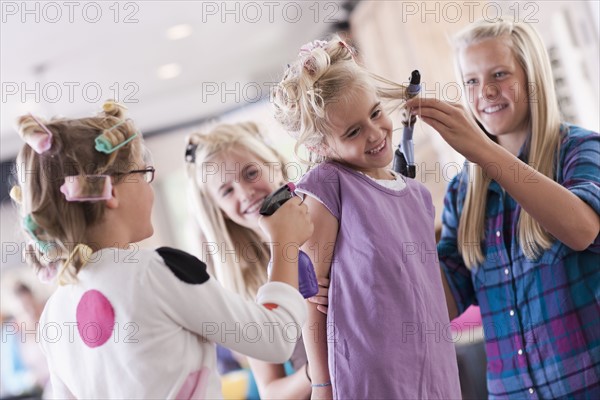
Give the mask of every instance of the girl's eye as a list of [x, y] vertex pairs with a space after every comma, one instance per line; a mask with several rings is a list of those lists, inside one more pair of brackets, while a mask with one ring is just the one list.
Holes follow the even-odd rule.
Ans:
[[360, 129], [357, 128], [357, 129], [351, 131], [346, 137], [348, 138], [352, 138], [358, 135], [358, 134], [360, 130]]
[[247, 179], [252, 180], [257, 177], [258, 173], [258, 169], [251, 169], [247, 170], [245, 175]]
[[229, 188], [224, 188], [221, 193], [222, 198], [223, 197], [227, 197], [232, 191], [232, 188], [228, 187]]
[[466, 81], [465, 84], [466, 85], [473, 85], [477, 83], [478, 82], [474, 79], [470, 79]]
[[258, 168], [254, 167], [250, 167], [242, 171], [242, 177], [245, 181], [254, 182], [258, 180], [260, 176], [260, 172]]
[[374, 111], [371, 117], [373, 119], [374, 119], [380, 116], [382, 112], [381, 109], [378, 109]]
[[500, 78], [506, 75], [506, 73], [504, 72], [498, 72], [494, 74], [495, 79], [496, 78]]

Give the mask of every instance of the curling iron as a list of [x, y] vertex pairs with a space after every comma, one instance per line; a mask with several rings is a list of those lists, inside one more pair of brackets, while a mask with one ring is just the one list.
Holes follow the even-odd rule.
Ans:
[[[308, 255], [299, 249], [298, 258], [298, 268], [299, 290], [305, 299], [314, 296], [318, 293], [318, 285], [315, 271], [312, 263]], [[268, 216], [274, 214], [285, 202], [294, 197], [295, 184], [291, 183], [287, 183], [269, 195], [264, 201], [259, 212], [262, 216]], [[273, 264], [271, 260], [269, 263], [269, 272]]]
[[[415, 178], [416, 174], [416, 167], [414, 159], [414, 151], [413, 134], [414, 124], [416, 121], [416, 116], [411, 116], [409, 112], [407, 116], [402, 122], [404, 126], [402, 139], [394, 153], [393, 170], [398, 173], [410, 178]], [[407, 90], [408, 97], [409, 99], [416, 96], [420, 92], [421, 88], [420, 82], [421, 78], [420, 74], [418, 70], [414, 70], [411, 74], [410, 83]]]

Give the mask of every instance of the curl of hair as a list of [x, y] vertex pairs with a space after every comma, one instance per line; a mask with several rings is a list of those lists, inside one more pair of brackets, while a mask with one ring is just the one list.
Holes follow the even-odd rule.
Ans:
[[[24, 145], [17, 156], [16, 165], [19, 186], [21, 191], [21, 203], [16, 205], [22, 217], [30, 214], [40, 229], [37, 239], [49, 243], [49, 249], [45, 252], [35, 243], [28, 245], [25, 251], [27, 261], [38, 271], [58, 263], [58, 269], [64, 271], [64, 281], [72, 282], [83, 265], [82, 257], [73, 257], [68, 266], [64, 264], [78, 244], [85, 243], [94, 248], [94, 243], [87, 243], [86, 232], [88, 228], [100, 222], [104, 218], [105, 202], [67, 202], [60, 188], [66, 176], [79, 175], [112, 175], [114, 181], [118, 181], [118, 175], [132, 169], [142, 159], [144, 149], [141, 137], [137, 137], [113, 154], [108, 155], [95, 150], [95, 138], [123, 118], [122, 107], [108, 113], [102, 112], [99, 116], [77, 119], [61, 118], [43, 122], [53, 134], [53, 145], [50, 152], [39, 155], [29, 145]], [[31, 117], [23, 116], [18, 119], [18, 131], [26, 132], [31, 128]], [[122, 125], [123, 131], [136, 132], [132, 122]]]
[[[287, 180], [286, 171], [287, 162], [274, 148], [267, 144], [259, 126], [251, 122], [232, 124], [221, 124], [204, 133], [193, 133], [188, 137], [187, 144], [197, 145], [194, 163], [187, 163], [188, 191], [190, 204], [203, 235], [203, 249], [216, 245], [217, 251], [202, 255], [202, 259], [207, 259], [209, 266], [216, 277], [225, 287], [250, 299], [254, 298], [259, 287], [267, 281], [266, 269], [270, 257], [268, 249], [256, 232], [225, 218], [218, 204], [209, 191], [207, 180], [208, 171], [215, 172], [213, 162], [216, 157], [231, 150], [246, 150], [267, 166], [269, 171], [262, 169], [262, 173], [269, 173], [269, 178], [274, 168], [281, 170], [283, 178], [281, 182], [273, 182], [273, 189]], [[223, 260], [224, 255], [235, 249], [235, 256], [228, 256]], [[222, 174], [222, 166], [216, 166], [216, 173]]]
[[[131, 121], [126, 119], [126, 107], [111, 100], [104, 102], [102, 114], [106, 116], [106, 120], [112, 122], [102, 130], [101, 136], [114, 148], [136, 134], [136, 130]], [[120, 150], [128, 146], [127, 144], [110, 155], [113, 159]]]
[[[559, 153], [561, 119], [553, 81], [551, 65], [542, 40], [534, 28], [524, 22], [517, 22], [510, 18], [501, 18], [497, 23], [484, 20], [473, 23], [457, 34], [454, 41], [456, 54], [467, 46], [489, 39], [504, 39], [511, 47], [516, 59], [525, 72], [530, 116], [529, 164], [542, 174], [553, 180]], [[485, 235], [485, 214], [487, 193], [490, 181], [484, 174], [481, 167], [473, 165], [469, 172], [467, 192], [458, 228], [458, 239], [459, 249], [467, 266], [472, 268], [482, 263], [485, 259], [480, 245]], [[521, 248], [526, 256], [531, 259], [538, 257], [542, 251], [551, 247], [554, 238], [536, 221], [525, 211], [521, 209], [518, 221], [518, 237]], [[460, 81], [463, 81], [459, 63], [455, 61]], [[535, 101], [529, 96], [536, 95]], [[532, 86], [536, 91], [531, 91]]]
[[107, 100], [102, 107], [103, 112], [105, 115], [114, 117], [122, 121], [125, 117], [127, 108], [123, 105], [112, 100]]
[[[40, 128], [39, 124], [34, 119], [31, 115], [27, 114], [28, 115], [23, 115], [18, 117], [16, 122], [17, 126], [17, 131], [21, 138], [25, 141], [26, 137], [39, 130]], [[42, 118], [38, 116], [38, 120], [45, 125], [48, 123]]]
[[101, 135], [105, 140], [109, 142], [112, 147], [115, 147], [122, 143], [128, 139], [132, 136], [136, 134], [136, 132], [127, 127], [128, 121], [116, 127], [112, 127], [104, 130]]
[[[34, 143], [39, 140], [41, 136], [47, 137], [48, 135], [46, 131], [39, 125], [42, 124], [53, 134], [53, 130], [48, 127], [48, 123], [43, 118], [37, 117], [37, 122], [32, 115], [29, 114], [18, 117], [16, 123], [19, 136], [30, 146]], [[40, 155], [45, 156], [53, 154], [60, 150], [55, 141], [51, 141], [50, 148]]]
[[327, 144], [327, 136], [332, 128], [328, 120], [328, 107], [333, 104], [352, 101], [353, 89], [360, 88], [374, 88], [378, 96], [388, 107], [388, 111], [394, 110], [407, 99], [407, 87], [393, 82], [371, 73], [355, 61], [356, 51], [336, 34], [325, 45], [302, 53], [296, 61], [287, 68], [282, 79], [273, 89], [271, 94], [275, 108], [274, 117], [291, 136], [296, 139], [295, 152], [297, 156], [299, 149], [303, 144], [309, 151], [309, 160], [301, 160], [309, 164], [325, 161], [325, 157], [312, 149], [319, 149]]

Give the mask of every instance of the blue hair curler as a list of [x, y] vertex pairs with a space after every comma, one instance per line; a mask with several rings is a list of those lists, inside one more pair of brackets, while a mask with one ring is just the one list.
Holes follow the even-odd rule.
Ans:
[[52, 243], [39, 239], [37, 235], [43, 232], [39, 225], [35, 222], [30, 214], [29, 214], [23, 218], [23, 224], [24, 228], [29, 235], [39, 247], [42, 253], [47, 253], [48, 249], [52, 246]]
[[125, 145], [134, 139], [138, 134], [137, 132], [130, 137], [121, 141], [117, 144], [113, 144], [113, 142], [109, 136], [111, 131], [115, 129], [125, 123], [131, 120], [129, 118], [118, 123], [110, 128], [103, 131], [103, 133], [95, 138], [95, 149], [100, 152], [108, 154], [112, 153]]

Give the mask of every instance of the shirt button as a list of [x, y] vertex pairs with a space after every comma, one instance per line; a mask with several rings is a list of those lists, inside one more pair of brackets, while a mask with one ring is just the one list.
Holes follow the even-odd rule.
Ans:
[[501, 233], [499, 230], [497, 231], [496, 232], [496, 236], [499, 237], [500, 237]]
[[523, 350], [521, 349], [518, 350], [518, 355], [522, 355], [523, 354]]
[[529, 388], [529, 390], [528, 390], [530, 394], [533, 394], [534, 393], [534, 389], [533, 388]]
[[510, 272], [508, 268], [505, 268], [504, 271], [505, 275], [508, 275], [509, 273]]
[[514, 310], [510, 310], [509, 314], [511, 315], [509, 316], [514, 316], [515, 313]]

